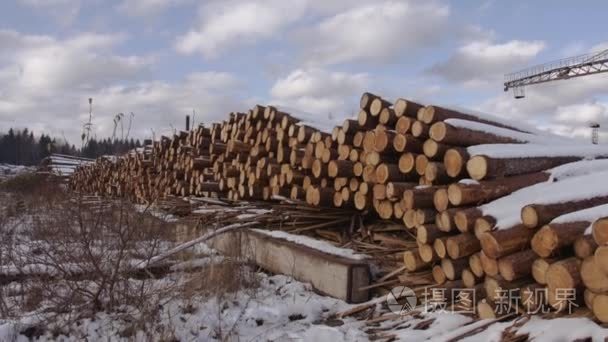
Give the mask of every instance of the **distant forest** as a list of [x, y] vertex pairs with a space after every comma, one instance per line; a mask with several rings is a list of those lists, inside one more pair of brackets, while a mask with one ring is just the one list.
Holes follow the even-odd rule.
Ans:
[[96, 158], [102, 155], [110, 155], [123, 153], [133, 148], [141, 146], [141, 141], [132, 139], [128, 140], [116, 140], [108, 139], [98, 140], [92, 137], [83, 148], [78, 148], [72, 144], [71, 145], [63, 139], [56, 139], [44, 134], [37, 136], [32, 132], [27, 129], [19, 130], [11, 128], [8, 132], [0, 132], [0, 163], [4, 163], [20, 165], [38, 165], [42, 159], [53, 153], [57, 153], [90, 158]]

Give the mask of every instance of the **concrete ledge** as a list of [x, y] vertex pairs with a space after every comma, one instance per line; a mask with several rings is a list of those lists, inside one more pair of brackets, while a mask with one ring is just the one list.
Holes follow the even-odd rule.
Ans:
[[311, 283], [318, 292], [352, 303], [359, 303], [369, 300], [369, 291], [359, 291], [358, 289], [370, 284], [370, 265], [364, 260], [358, 260], [330, 254], [304, 245], [251, 230], [242, 230], [242, 231], [224, 234], [214, 239], [208, 244], [212, 247], [226, 255], [242, 257], [273, 273], [289, 275], [300, 281]]

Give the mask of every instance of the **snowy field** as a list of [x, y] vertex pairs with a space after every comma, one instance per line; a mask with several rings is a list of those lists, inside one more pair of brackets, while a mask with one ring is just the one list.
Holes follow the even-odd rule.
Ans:
[[[246, 265], [240, 265], [240, 271], [252, 277], [252, 285], [230, 292], [210, 294], [197, 286], [207, 284], [205, 278], [210, 275], [204, 269], [225, 262], [225, 258], [203, 245], [196, 248], [196, 258], [174, 264], [169, 274], [156, 282], [157, 286], [185, 284], [193, 291], [187, 295], [170, 296], [159, 301], [157, 314], [148, 322], [135, 324], [127, 313], [127, 308], [110, 313], [101, 311], [88, 318], [71, 321], [69, 312], [54, 318], [53, 329], [40, 324], [48, 318], [41, 309], [25, 313], [18, 319], [0, 320], [0, 341], [28, 341], [33, 334], [40, 341], [229, 341], [328, 341], [332, 342], [381, 340], [420, 341], [449, 341], [454, 339], [465, 341], [502, 341], [504, 333], [527, 334], [535, 341], [571, 341], [581, 338], [590, 338], [594, 341], [604, 341], [608, 336], [608, 330], [602, 328], [586, 318], [563, 318], [552, 320], [524, 317], [514, 321], [496, 322], [489, 320], [477, 321], [469, 316], [444, 311], [427, 313], [420, 307], [405, 315], [396, 315], [387, 310], [384, 298], [374, 299], [370, 309], [347, 317], [340, 317], [339, 314], [358, 306], [315, 293], [311, 286], [284, 275], [272, 275], [254, 270]], [[193, 271], [193, 267], [203, 267], [201, 271]], [[5, 288], [18, 285], [8, 284]]]

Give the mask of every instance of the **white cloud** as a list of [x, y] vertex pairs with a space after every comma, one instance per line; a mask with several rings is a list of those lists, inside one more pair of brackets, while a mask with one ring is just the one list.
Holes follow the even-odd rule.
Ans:
[[432, 73], [441, 76], [449, 81], [462, 83], [466, 85], [487, 85], [488, 82], [495, 82], [503, 77], [504, 74], [524, 66], [545, 48], [545, 43], [541, 41], [530, 41], [512, 40], [505, 43], [494, 43], [488, 40], [479, 40], [470, 42], [462, 46], [451, 56], [444, 62], [436, 64], [428, 70]]
[[186, 54], [199, 53], [208, 58], [217, 57], [228, 49], [237, 45], [251, 45], [260, 39], [272, 38], [280, 29], [301, 17], [305, 8], [305, 0], [284, 1], [280, 0], [268, 0], [263, 2], [255, 1], [228, 1], [213, 2], [203, 5], [200, 10], [199, 26], [177, 39], [176, 48], [178, 52]]
[[125, 40], [124, 35], [83, 33], [64, 40], [59, 40], [46, 36], [31, 36], [9, 31], [0, 31], [0, 50], [8, 61], [8, 66], [0, 68], [0, 75], [12, 75], [12, 81], [9, 86], [17, 90], [34, 94], [40, 94], [65, 89], [81, 88], [85, 89], [109, 83], [113, 81], [132, 77], [143, 71], [153, 61], [149, 58], [144, 58], [136, 56], [122, 56], [113, 54], [112, 49]]
[[581, 137], [589, 137], [591, 132], [587, 125], [592, 121], [600, 123], [604, 127], [608, 127], [608, 116], [606, 100], [601, 96], [605, 96], [608, 88], [608, 75], [602, 74], [529, 86], [525, 88], [525, 98], [515, 100], [511, 92], [505, 93], [487, 100], [480, 105], [480, 109], [517, 120], [524, 120], [530, 123], [566, 136]]
[[113, 127], [112, 118], [119, 112], [127, 113], [134, 112], [136, 116], [133, 127], [133, 136], [141, 137], [150, 135], [150, 127], [158, 132], [172, 124], [182, 127], [183, 115], [191, 113], [194, 108], [197, 112], [197, 121], [223, 118], [228, 111], [248, 109], [239, 98], [243, 97], [239, 92], [242, 86], [234, 75], [223, 72], [208, 72], [192, 73], [178, 81], [144, 81], [148, 68], [152, 66], [154, 59], [138, 56], [121, 56], [115, 50], [128, 39], [124, 35], [84, 33], [61, 40], [51, 36], [31, 36], [12, 31], [0, 31], [0, 88], [0, 127], [27, 127], [35, 129], [36, 133], [47, 132], [60, 137], [64, 134], [73, 144], [78, 144], [82, 125], [88, 118], [88, 97], [94, 98], [94, 133], [101, 138], [110, 137]]
[[559, 122], [579, 124], [584, 124], [605, 122], [608, 117], [608, 109], [605, 104], [599, 103], [581, 103], [583, 104], [578, 104], [563, 106], [557, 108], [555, 120]]
[[301, 35], [306, 41], [307, 56], [309, 63], [330, 64], [354, 61], [364, 61], [381, 62], [390, 60], [405, 53], [410, 54], [420, 48], [436, 44], [441, 37], [449, 14], [449, 8], [435, 1], [424, 2], [404, 1], [386, 1], [372, 3], [352, 8], [334, 15], [323, 20], [313, 29], [304, 30]]
[[58, 22], [65, 26], [70, 25], [76, 18], [79, 14], [82, 6], [81, 0], [18, 0], [22, 5], [30, 7], [42, 12], [46, 15], [50, 15], [52, 17]]
[[154, 16], [172, 7], [191, 1], [192, 0], [124, 0], [116, 7], [119, 11], [126, 14], [130, 16], [138, 16], [145, 17]]
[[257, 1], [247, 0], [208, 1], [200, 7], [199, 19], [195, 27], [177, 39], [175, 46], [178, 52], [186, 54], [200, 53], [207, 58], [216, 58], [231, 48], [238, 46], [251, 46], [260, 41], [267, 40], [287, 41], [291, 43], [295, 40], [302, 44], [305, 56], [311, 64], [328, 64], [359, 60], [381, 61], [395, 57], [406, 50], [410, 52], [422, 46], [431, 46], [441, 38], [450, 9], [436, 0], [423, 3], [412, 1], [382, 1], [370, 3], [362, 0], [295, 0], [291, 1], [275, 0]]
[[313, 68], [311, 69], [298, 69], [293, 71], [287, 76], [276, 81], [270, 91], [273, 98], [273, 103], [295, 108], [307, 112], [323, 115], [331, 113], [336, 117], [352, 116], [349, 110], [356, 108], [356, 101], [369, 83], [369, 76], [363, 73], [351, 74], [340, 72], [330, 71], [323, 69]]

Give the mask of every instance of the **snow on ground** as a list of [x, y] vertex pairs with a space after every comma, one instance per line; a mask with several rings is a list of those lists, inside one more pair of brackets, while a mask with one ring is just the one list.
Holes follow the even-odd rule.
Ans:
[[[123, 337], [125, 331], [131, 323], [122, 321], [119, 314], [97, 313], [93, 319], [84, 319], [69, 326], [69, 335], [53, 336], [48, 332], [41, 337], [39, 341], [52, 341], [60, 339], [66, 341], [98, 340], [111, 341], [147, 341], [152, 338], [169, 337], [184, 341], [368, 341], [367, 334], [361, 330], [363, 323], [351, 318], [337, 321], [338, 327], [325, 324], [326, 319], [335, 313], [350, 308], [345, 302], [314, 293], [310, 285], [298, 282], [287, 276], [256, 273], [260, 287], [217, 296], [205, 297], [198, 295], [186, 300], [175, 298], [162, 305], [159, 315], [160, 322], [155, 323], [144, 331], [136, 331], [134, 337]], [[27, 337], [19, 335], [19, 331], [28, 326], [28, 318], [20, 321], [0, 321], [0, 341], [28, 341]], [[179, 279], [166, 279], [163, 281], [179, 281]]]
[[11, 178], [21, 174], [32, 172], [36, 169], [35, 168], [21, 165], [17, 165], [2, 163], [0, 163], [0, 181], [5, 180], [9, 178]]
[[297, 235], [278, 230], [272, 231], [260, 229], [252, 229], [253, 231], [281, 239], [289, 241], [321, 251], [328, 254], [344, 257], [356, 260], [362, 260], [368, 258], [368, 256], [357, 253], [351, 249], [337, 247], [329, 242], [302, 235]]

